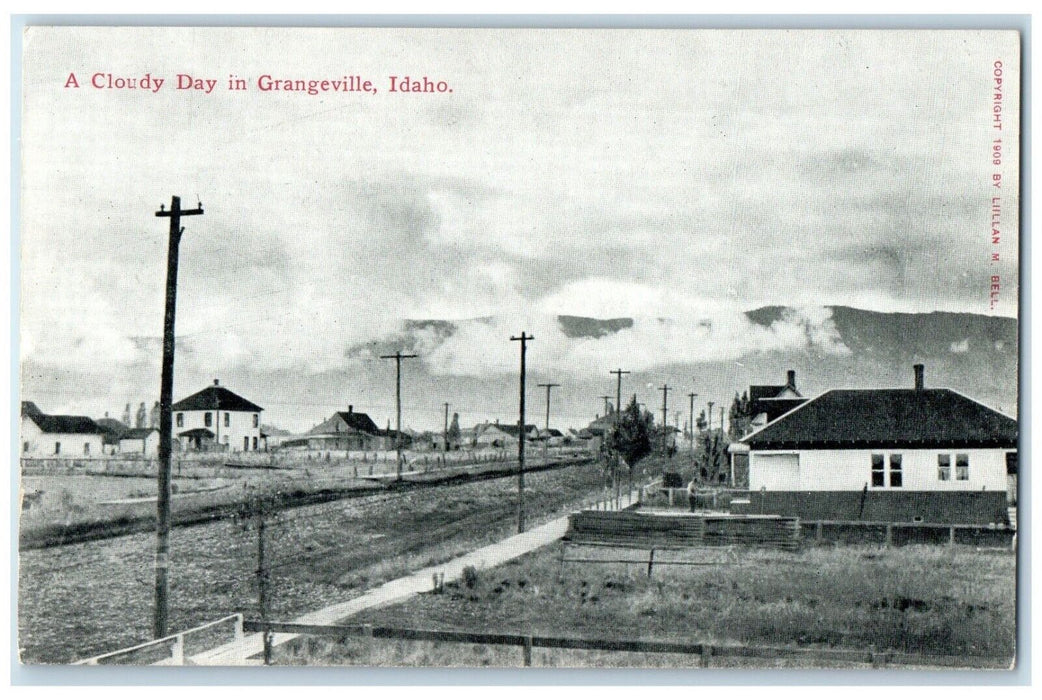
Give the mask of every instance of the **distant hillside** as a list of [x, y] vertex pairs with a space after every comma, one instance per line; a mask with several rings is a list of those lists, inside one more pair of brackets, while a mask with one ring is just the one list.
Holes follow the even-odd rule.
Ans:
[[[950, 353], [993, 352], [1016, 355], [1018, 346], [1017, 319], [965, 313], [936, 312], [926, 313], [885, 313], [840, 306], [830, 307], [833, 321], [845, 345], [855, 354], [864, 353], [901, 359], [916, 356], [928, 357]], [[788, 307], [770, 306], [747, 312], [747, 317], [758, 325], [769, 326], [783, 317]]]
[[570, 338], [599, 338], [633, 326], [633, 319], [628, 318], [599, 319], [586, 317], [563, 315], [558, 315], [557, 320], [564, 335]]

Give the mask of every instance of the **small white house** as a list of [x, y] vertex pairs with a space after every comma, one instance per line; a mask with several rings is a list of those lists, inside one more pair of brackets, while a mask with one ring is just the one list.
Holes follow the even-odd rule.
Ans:
[[173, 433], [181, 443], [181, 448], [185, 450], [216, 449], [231, 451], [256, 451], [264, 448], [260, 435], [260, 419], [261, 407], [219, 385], [219, 381], [215, 379], [214, 384], [178, 402], [173, 405]]
[[[475, 427], [475, 444], [480, 447], [487, 446], [498, 447], [517, 446], [519, 438], [519, 428], [517, 424], [506, 424], [497, 422], [481, 424]], [[537, 426], [533, 424], [525, 424], [525, 440], [535, 439], [539, 433]]]
[[153, 457], [158, 454], [159, 436], [158, 428], [135, 428], [127, 431], [119, 438], [119, 454], [140, 454], [147, 457]]
[[953, 390], [924, 388], [923, 365], [916, 365], [914, 389], [830, 390], [788, 412], [741, 440], [748, 452], [750, 511], [798, 516], [806, 520], [826, 520], [987, 524], [1007, 521], [1007, 459], [1017, 451], [1018, 421]]
[[67, 415], [45, 415], [32, 401], [23, 401], [21, 407], [21, 456], [26, 457], [73, 458], [79, 459], [100, 457], [104, 455], [103, 444], [103, 430], [90, 417]]

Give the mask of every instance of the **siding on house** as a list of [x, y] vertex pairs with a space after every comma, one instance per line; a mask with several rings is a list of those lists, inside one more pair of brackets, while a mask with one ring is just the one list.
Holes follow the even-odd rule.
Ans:
[[[1017, 449], [1018, 428], [1016, 420], [950, 389], [924, 389], [922, 366], [917, 366], [915, 389], [832, 390], [793, 409], [740, 441], [747, 447], [751, 511], [795, 515], [805, 519], [903, 521], [980, 524], [1001, 523], [1007, 521], [1007, 462]], [[731, 450], [733, 461], [745, 450]]]
[[[215, 380], [215, 384], [174, 404], [173, 409], [173, 432], [176, 437], [189, 430], [206, 429], [214, 433], [217, 444], [230, 451], [247, 451], [262, 450], [264, 445], [260, 438], [260, 414], [264, 409], [221, 386]], [[188, 440], [182, 440], [182, 449], [190, 449], [194, 447]]]
[[23, 419], [21, 433], [22, 445], [21, 455], [27, 457], [92, 458], [105, 456], [102, 434], [58, 432], [45, 433], [31, 420]]

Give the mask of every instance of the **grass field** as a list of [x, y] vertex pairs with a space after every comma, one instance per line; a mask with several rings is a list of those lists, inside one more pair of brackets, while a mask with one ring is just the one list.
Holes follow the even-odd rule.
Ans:
[[[267, 529], [273, 614], [285, 618], [355, 597], [371, 586], [498, 540], [514, 532], [517, 479], [500, 479], [370, 496], [289, 509], [271, 520]], [[25, 662], [65, 662], [146, 641], [150, 637], [153, 585], [154, 533], [139, 534], [21, 552], [19, 563], [19, 645]], [[256, 618], [256, 533], [235, 520], [227, 519], [174, 529], [171, 536], [171, 629], [179, 631], [239, 610]], [[526, 505], [531, 526], [569, 510], [604, 486], [603, 469], [596, 464], [530, 473], [526, 479]]]
[[[348, 622], [404, 627], [601, 638], [669, 640], [761, 646], [890, 650], [913, 654], [1013, 658], [1015, 627], [1015, 556], [1008, 552], [922, 546], [887, 549], [858, 546], [808, 548], [799, 552], [737, 550], [737, 564], [699, 567], [660, 567], [648, 579], [645, 565], [560, 563], [560, 544], [478, 575], [474, 585], [447, 584], [444, 594], [425, 594], [398, 605], [361, 614]], [[475, 666], [520, 665], [518, 649], [458, 644], [349, 640], [305, 639], [278, 652], [276, 663], [293, 664]], [[673, 655], [536, 650], [535, 665], [694, 666], [699, 660]], [[726, 561], [719, 551], [695, 550], [687, 555], [709, 561]], [[612, 558], [627, 558], [624, 551], [612, 551]]]

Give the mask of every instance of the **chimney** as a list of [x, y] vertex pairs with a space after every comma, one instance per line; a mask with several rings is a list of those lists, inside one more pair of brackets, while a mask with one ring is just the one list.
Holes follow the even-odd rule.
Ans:
[[787, 386], [795, 390], [796, 384], [796, 374], [795, 370], [790, 369], [787, 373]]
[[924, 364], [916, 364], [913, 366], [915, 379], [915, 390], [920, 391], [924, 389]]
[[214, 380], [214, 386], [219, 386], [219, 381], [216, 377]]

